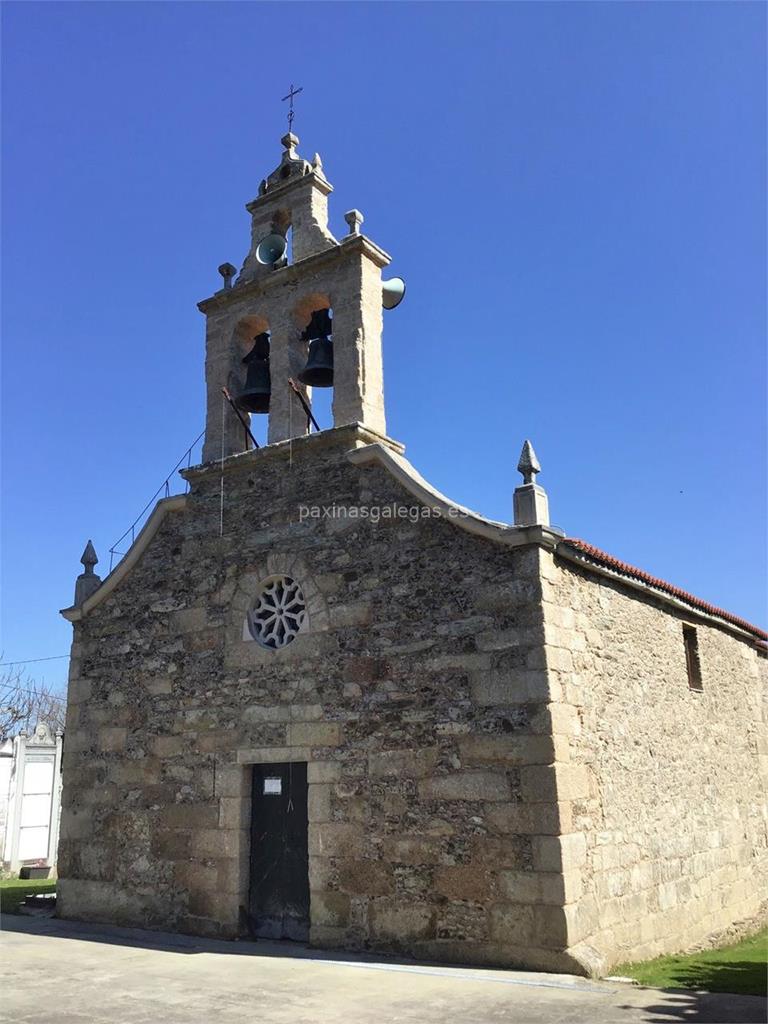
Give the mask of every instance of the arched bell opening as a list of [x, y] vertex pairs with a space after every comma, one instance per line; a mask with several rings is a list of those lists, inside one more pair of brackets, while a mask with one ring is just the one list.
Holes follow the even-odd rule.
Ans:
[[294, 307], [293, 316], [297, 331], [296, 353], [300, 356], [300, 368], [295, 378], [297, 386], [303, 390], [319, 429], [327, 429], [333, 426], [332, 408], [334, 373], [333, 334], [333, 312], [328, 294], [315, 292], [303, 296]]
[[270, 222], [269, 231], [259, 239], [255, 251], [256, 262], [263, 267], [278, 270], [293, 262], [293, 254], [292, 219], [290, 209], [280, 209], [275, 213]]
[[[266, 443], [267, 429], [267, 416], [270, 406], [272, 386], [270, 360], [271, 350], [270, 327], [266, 318], [255, 313], [241, 319], [235, 327], [233, 350], [235, 357], [228, 389], [240, 414], [258, 443]], [[244, 448], [248, 449], [254, 446], [244, 427]]]

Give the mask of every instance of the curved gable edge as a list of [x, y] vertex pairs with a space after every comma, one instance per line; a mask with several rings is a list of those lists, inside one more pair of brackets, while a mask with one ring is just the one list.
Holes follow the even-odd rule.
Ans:
[[566, 536], [563, 531], [551, 527], [537, 526], [526, 527], [510, 525], [488, 519], [469, 509], [454, 502], [433, 487], [419, 474], [407, 459], [379, 443], [375, 443], [354, 449], [347, 453], [348, 460], [356, 465], [378, 464], [384, 468], [420, 503], [438, 512], [448, 521], [469, 532], [507, 546], [516, 546], [528, 544], [542, 544], [552, 548]]
[[105, 579], [96, 591], [85, 600], [82, 605], [61, 609], [60, 614], [70, 622], [77, 622], [111, 594], [137, 563], [158, 531], [168, 513], [185, 510], [188, 495], [181, 494], [159, 500], [134, 542], [118, 564]]

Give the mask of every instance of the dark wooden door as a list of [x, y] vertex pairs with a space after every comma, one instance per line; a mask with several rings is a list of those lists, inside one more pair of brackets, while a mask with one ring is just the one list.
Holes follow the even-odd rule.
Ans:
[[253, 766], [249, 907], [249, 924], [252, 936], [263, 938], [283, 938], [305, 941], [309, 936], [308, 822], [307, 799], [307, 764], [303, 762], [260, 765]]

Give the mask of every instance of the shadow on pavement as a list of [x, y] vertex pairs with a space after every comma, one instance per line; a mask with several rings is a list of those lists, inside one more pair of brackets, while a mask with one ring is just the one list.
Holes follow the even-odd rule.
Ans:
[[[682, 989], [665, 988], [661, 989], [640, 989], [639, 993], [647, 994], [650, 1000], [643, 1008], [637, 1024], [679, 1024], [684, 1021], [688, 1024], [766, 1024], [766, 1003], [763, 998], [750, 995]], [[625, 1003], [621, 1009], [638, 1009]], [[654, 995], [658, 997], [656, 1002], [652, 1001]]]
[[[512, 965], [508, 968], [421, 960], [373, 951], [324, 950], [288, 940], [230, 940], [209, 938], [89, 922], [72, 921], [63, 919], [2, 915], [0, 930], [41, 937], [66, 938], [97, 943], [188, 954], [213, 954], [305, 960], [374, 968], [392, 968], [403, 967], [417, 973], [480, 972], [490, 981], [496, 973], [504, 983], [587, 991], [593, 993], [612, 993], [617, 991], [616, 986], [571, 975], [543, 974]], [[516, 971], [530, 975], [530, 981], [523, 977], [513, 982], [502, 975]]]

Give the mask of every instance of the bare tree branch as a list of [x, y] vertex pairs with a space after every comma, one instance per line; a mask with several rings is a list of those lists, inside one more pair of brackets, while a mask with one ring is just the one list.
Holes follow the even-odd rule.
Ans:
[[64, 698], [56, 694], [50, 685], [33, 680], [25, 675], [20, 667], [10, 666], [0, 676], [0, 740], [4, 740], [22, 731], [31, 732], [40, 723], [45, 723], [55, 732], [64, 728], [66, 705]]

